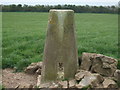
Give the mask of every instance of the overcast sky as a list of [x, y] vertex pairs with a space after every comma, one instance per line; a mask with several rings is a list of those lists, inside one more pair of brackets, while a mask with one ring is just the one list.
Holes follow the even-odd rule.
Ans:
[[1, 4], [21, 4], [36, 5], [38, 4], [43, 5], [55, 5], [62, 4], [60, 5], [68, 4], [83, 5], [101, 5], [105, 6], [112, 5], [118, 5], [119, 0], [0, 0]]

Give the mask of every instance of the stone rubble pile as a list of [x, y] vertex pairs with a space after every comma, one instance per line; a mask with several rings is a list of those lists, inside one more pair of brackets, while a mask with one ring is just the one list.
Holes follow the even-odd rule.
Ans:
[[35, 74], [35, 73], [39, 75], [41, 75], [42, 63], [43, 62], [40, 62], [36, 63], [31, 63], [25, 70], [24, 69], [25, 73], [31, 74]]
[[104, 76], [110, 77], [113, 76], [114, 73], [117, 68], [117, 60], [107, 56], [102, 55], [102, 54], [88, 53], [83, 53], [82, 56], [81, 61], [82, 59], [81, 63], [80, 68], [81, 69], [93, 72], [94, 73], [98, 73]]
[[89, 53], [83, 53], [81, 57], [79, 59], [79, 68], [76, 74], [75, 73], [75, 78], [70, 80], [65, 80], [52, 82], [41, 84], [41, 74], [42, 62], [37, 63], [33, 63], [25, 69], [25, 72], [31, 74], [37, 73], [38, 75], [37, 87], [42, 88], [83, 88], [87, 87], [94, 88], [118, 88], [118, 86], [116, 82], [119, 81], [120, 81], [120, 70], [117, 69], [117, 63], [118, 63], [116, 59], [106, 56], [102, 55], [103, 54]]

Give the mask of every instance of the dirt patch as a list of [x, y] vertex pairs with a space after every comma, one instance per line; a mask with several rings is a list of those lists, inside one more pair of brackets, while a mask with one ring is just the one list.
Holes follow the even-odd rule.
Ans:
[[33, 75], [27, 74], [23, 72], [20, 72], [14, 73], [14, 70], [12, 69], [6, 69], [2, 70], [2, 82], [4, 87], [7, 88], [9, 88], [22, 87], [20, 88], [24, 87], [28, 86], [27, 87], [31, 86], [31, 85], [35, 87], [37, 82], [37, 75]]

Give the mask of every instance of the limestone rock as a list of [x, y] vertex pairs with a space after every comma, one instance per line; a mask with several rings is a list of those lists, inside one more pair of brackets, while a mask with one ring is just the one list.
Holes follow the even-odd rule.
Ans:
[[18, 85], [14, 88], [17, 89], [18, 89], [20, 85]]
[[50, 82], [37, 84], [40, 85], [37, 87], [42, 88], [59, 88], [60, 87], [58, 83], [56, 82], [51, 82], [53, 81]]
[[100, 75], [98, 74], [94, 74], [90, 73], [86, 75], [85, 75], [83, 79], [79, 82], [80, 83], [75, 86], [78, 88], [83, 88], [89, 86], [93, 87], [97, 87], [101, 85], [100, 84], [103, 82], [104, 78]]
[[80, 69], [87, 70], [89, 70], [91, 65], [92, 65], [92, 61], [90, 59], [91, 55], [92, 55], [94, 54], [87, 53], [83, 53], [82, 55], [82, 59]]
[[102, 88], [102, 83], [104, 80], [104, 78], [99, 74], [91, 74], [94, 75], [96, 78], [97, 79], [92, 82], [91, 83], [91, 87], [94, 88]]
[[69, 81], [69, 88], [75, 88], [76, 82], [76, 80], [74, 79], [70, 80]]
[[90, 72], [83, 70], [79, 70], [77, 74], [75, 75], [75, 79], [79, 81], [80, 80], [83, 78], [84, 78], [85, 75], [92, 74]]
[[56, 83], [52, 83], [52, 85], [48, 88], [59, 88], [59, 85]]
[[117, 84], [116, 84], [114, 80], [113, 82], [113, 80], [109, 78], [105, 78], [105, 80], [103, 82], [103, 87], [106, 88], [117, 88]]
[[120, 82], [120, 70], [116, 70], [114, 74], [115, 80]]
[[40, 84], [39, 88], [49, 88], [52, 84], [49, 82], [47, 83]]
[[36, 72], [36, 74], [41, 75], [41, 68], [39, 68]]
[[53, 81], [45, 83], [41, 83], [41, 75], [38, 75], [37, 80], [37, 87], [42, 88], [67, 88], [68, 86], [68, 82], [66, 81], [59, 81], [53, 82]]
[[76, 84], [75, 87], [78, 88], [83, 88], [80, 84]]
[[[50, 81], [52, 82], [42, 83], [37, 82], [37, 86], [40, 88], [68, 88], [68, 82], [66, 81], [55, 81], [57, 82]], [[40, 82], [40, 79], [39, 80]]]
[[42, 67], [43, 62], [38, 62], [37, 65], [39, 68], [43, 68]]
[[89, 53], [83, 53], [82, 56], [82, 60], [80, 68], [84, 70], [90, 70], [91, 72], [95, 72], [100, 74], [104, 76], [109, 76], [107, 77], [113, 76], [114, 73], [117, 68], [117, 60], [107, 56], [101, 55], [103, 54]]
[[59, 81], [58, 84], [60, 88], [68, 88], [68, 82], [66, 81]]
[[90, 76], [86, 76], [81, 80], [79, 84], [81, 87], [85, 87], [91, 85], [92, 82], [96, 82], [94, 81], [98, 79], [94, 76], [92, 75]]
[[41, 75], [38, 75], [37, 80], [37, 87], [39, 87], [41, 83]]
[[117, 68], [117, 60], [111, 58], [106, 56], [100, 55], [96, 57], [95, 57], [93, 61], [93, 63], [91, 69], [92, 72], [95, 72], [105, 76], [109, 76], [107, 77], [113, 76], [114, 73]]
[[41, 69], [42, 69], [42, 62], [37, 62], [39, 63], [33, 63], [28, 66], [24, 71], [29, 74], [33, 74], [37, 71], [38, 72], [37, 70], [40, 69], [39, 72], [39, 74]]

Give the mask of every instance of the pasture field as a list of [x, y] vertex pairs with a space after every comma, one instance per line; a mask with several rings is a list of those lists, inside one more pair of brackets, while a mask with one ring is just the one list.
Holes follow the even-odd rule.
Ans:
[[[15, 67], [19, 70], [21, 70], [26, 66], [32, 62], [35, 62], [42, 61], [44, 47], [46, 34], [47, 28], [48, 16], [49, 14], [47, 13], [33, 12], [3, 12], [2, 21], [2, 29], [2, 52], [3, 58], [2, 56], [3, 63], [3, 68], [11, 67]], [[76, 33], [78, 52], [79, 57], [83, 51], [84, 52], [98, 53], [110, 56], [115, 58], [118, 59], [118, 15], [116, 14], [106, 14], [80, 13], [75, 13], [75, 14]]]

